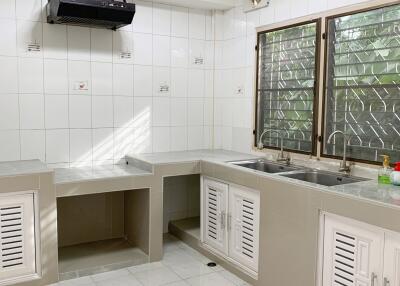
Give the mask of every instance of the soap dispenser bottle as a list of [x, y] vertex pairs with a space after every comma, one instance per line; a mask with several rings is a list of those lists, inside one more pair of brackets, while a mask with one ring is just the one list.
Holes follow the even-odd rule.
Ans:
[[390, 184], [391, 182], [391, 176], [392, 170], [390, 166], [390, 157], [387, 155], [382, 155], [383, 159], [383, 163], [382, 168], [379, 169], [378, 176], [378, 182], [381, 184]]
[[400, 186], [400, 162], [398, 162], [395, 164], [395, 168], [391, 175], [391, 181], [393, 185], [395, 185]]

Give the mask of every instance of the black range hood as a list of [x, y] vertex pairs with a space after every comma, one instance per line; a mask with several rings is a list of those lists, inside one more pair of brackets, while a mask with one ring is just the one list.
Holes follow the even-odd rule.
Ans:
[[118, 1], [108, 0], [49, 0], [47, 6], [47, 22], [53, 24], [65, 24], [112, 29], [115, 30], [124, 26], [131, 24], [135, 13], [135, 4]]

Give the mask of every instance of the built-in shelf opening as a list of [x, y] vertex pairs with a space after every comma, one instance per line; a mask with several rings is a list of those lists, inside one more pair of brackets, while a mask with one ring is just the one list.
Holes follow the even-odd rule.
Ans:
[[169, 233], [186, 242], [190, 241], [195, 242], [200, 240], [200, 175], [189, 175], [185, 176], [180, 176], [164, 178], [163, 198], [164, 202], [164, 233]]
[[60, 280], [70, 279], [141, 264], [149, 262], [149, 189], [143, 189], [139, 190], [132, 190], [61, 198], [57, 198], [58, 224], [59, 266]]

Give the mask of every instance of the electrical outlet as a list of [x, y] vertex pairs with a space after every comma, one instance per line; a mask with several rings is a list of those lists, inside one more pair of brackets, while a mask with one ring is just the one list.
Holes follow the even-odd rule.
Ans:
[[27, 52], [40, 52], [41, 50], [41, 45], [38, 43], [28, 43], [27, 46]]
[[120, 59], [131, 59], [132, 57], [132, 53], [128, 51], [129, 52], [120, 52]]
[[195, 57], [194, 60], [194, 64], [197, 65], [203, 65], [204, 63], [204, 58], [201, 56], [197, 57]]
[[159, 93], [168, 93], [169, 91], [169, 85], [166, 83], [160, 83], [159, 89]]

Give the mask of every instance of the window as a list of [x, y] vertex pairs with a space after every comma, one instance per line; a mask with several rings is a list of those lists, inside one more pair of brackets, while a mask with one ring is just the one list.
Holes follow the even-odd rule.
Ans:
[[258, 59], [257, 82], [257, 101], [255, 143], [259, 142], [261, 135], [266, 131], [262, 139], [265, 148], [280, 148], [280, 136], [283, 136], [284, 149], [305, 153], [314, 153], [314, 129], [316, 125], [314, 121], [314, 114], [316, 82], [316, 70], [318, 23], [312, 22], [271, 31], [262, 32], [258, 34]]
[[348, 156], [354, 159], [372, 161], [381, 161], [380, 155], [386, 154], [391, 156], [393, 160], [400, 161], [400, 4], [339, 17], [329, 18], [327, 22], [327, 54], [325, 94], [325, 122], [323, 155], [332, 156], [342, 156], [344, 140], [342, 134], [334, 135], [329, 145], [327, 141], [330, 134], [338, 129], [344, 132], [349, 136]]

